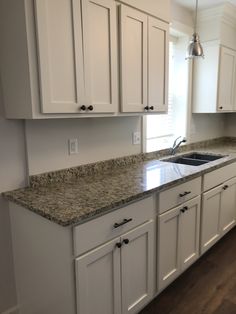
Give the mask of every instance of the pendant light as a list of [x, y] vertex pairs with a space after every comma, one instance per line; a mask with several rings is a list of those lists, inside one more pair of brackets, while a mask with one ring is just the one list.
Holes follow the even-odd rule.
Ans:
[[197, 32], [197, 22], [198, 4], [198, 0], [196, 0], [195, 18], [194, 27], [194, 32], [191, 40], [187, 50], [187, 55], [186, 59], [191, 59], [200, 57], [204, 58], [204, 55], [202, 46], [200, 42], [200, 38], [198, 33]]

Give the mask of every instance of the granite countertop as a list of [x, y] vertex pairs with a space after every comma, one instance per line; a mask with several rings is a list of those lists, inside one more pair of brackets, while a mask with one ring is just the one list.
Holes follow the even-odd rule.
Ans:
[[[156, 159], [155, 155], [146, 155], [142, 158], [133, 156], [134, 162], [130, 162], [119, 167], [114, 165], [105, 171], [100, 170], [95, 173], [76, 177], [71, 176], [72, 170], [68, 169], [69, 179], [63, 176], [63, 180], [54, 180], [40, 184], [35, 183], [35, 177], [33, 178], [31, 186], [2, 194], [5, 199], [20, 205], [50, 220], [63, 226], [74, 226], [118, 208], [123, 205], [135, 200], [138, 200], [155, 192], [161, 191], [174, 185], [194, 178], [230, 163], [236, 160], [236, 141], [223, 141], [218, 143], [210, 143], [206, 147], [196, 150], [198, 151], [221, 154], [227, 156], [212, 162], [199, 166], [190, 166], [166, 162]], [[46, 178], [53, 178], [52, 174], [46, 176]], [[42, 175], [41, 180], [45, 181], [45, 176]], [[189, 151], [187, 147], [183, 150]]]

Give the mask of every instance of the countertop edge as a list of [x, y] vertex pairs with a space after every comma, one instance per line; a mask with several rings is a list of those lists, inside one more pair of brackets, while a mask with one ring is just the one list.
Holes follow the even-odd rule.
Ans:
[[[151, 195], [155, 193], [160, 192], [173, 187], [181, 183], [181, 182], [185, 182], [211, 172], [218, 169], [235, 162], [236, 161], [236, 157], [233, 157], [229, 160], [223, 161], [220, 163], [214, 164], [210, 166], [206, 169], [199, 169], [199, 171], [193, 174], [187, 175], [183, 177], [169, 182], [152, 189], [145, 191], [141, 193], [135, 194], [129, 197], [103, 207], [96, 209], [88, 214], [81, 215], [78, 219], [74, 219], [63, 221], [58, 219], [54, 216], [43, 212], [39, 209], [30, 207], [27, 203], [14, 197], [12, 194], [15, 191], [1, 193], [2, 197], [8, 201], [14, 203], [31, 211], [47, 219], [64, 227], [73, 227], [77, 226], [104, 215], [116, 210], [131, 203], [142, 199]], [[22, 189], [18, 189], [17, 191]]]

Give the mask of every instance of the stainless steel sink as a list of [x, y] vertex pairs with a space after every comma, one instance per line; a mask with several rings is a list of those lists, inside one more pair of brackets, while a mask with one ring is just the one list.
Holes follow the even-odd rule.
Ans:
[[219, 159], [224, 157], [226, 156], [221, 155], [205, 154], [199, 153], [195, 152], [197, 153], [186, 154], [181, 156], [168, 158], [168, 159], [162, 161], [168, 162], [180, 164], [183, 164], [193, 166], [199, 166]]
[[218, 155], [207, 154], [197, 153], [193, 153], [191, 154], [183, 156], [186, 158], [197, 160], [209, 161], [213, 161], [219, 159], [223, 157], [224, 157], [226, 156]]

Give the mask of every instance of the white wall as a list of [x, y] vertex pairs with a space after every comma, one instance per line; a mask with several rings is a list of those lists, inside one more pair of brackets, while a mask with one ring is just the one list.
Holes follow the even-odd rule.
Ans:
[[[26, 128], [29, 172], [31, 175], [54, 170], [71, 167], [83, 164], [124, 156], [141, 153], [141, 145], [132, 145], [132, 132], [141, 130], [141, 121], [140, 117], [126, 117], [122, 118], [116, 117], [117, 118], [79, 119], [75, 119], [32, 121], [27, 121]], [[72, 139], [77, 138], [79, 145], [79, 155], [68, 155], [68, 139]]]
[[224, 128], [225, 127], [224, 116], [223, 114], [193, 114], [192, 117], [190, 129], [190, 141], [193, 142], [203, 141], [206, 140], [224, 136], [225, 135]]
[[174, 0], [171, 0], [171, 19], [172, 21], [176, 21], [191, 27], [193, 26], [193, 16], [192, 11], [189, 10], [177, 4], [176, 4]]
[[[2, 118], [3, 113], [1, 93], [0, 89], [0, 193], [10, 189], [15, 189], [24, 186], [26, 183], [25, 150], [23, 124], [23, 122], [17, 121], [9, 121]], [[11, 243], [10, 224], [8, 208], [8, 204], [0, 198], [0, 250], [1, 254], [0, 259], [0, 313], [12, 307], [16, 304], [16, 296], [14, 276], [12, 250]]]
[[236, 113], [234, 114], [225, 114], [225, 136], [229, 136], [236, 137]]

